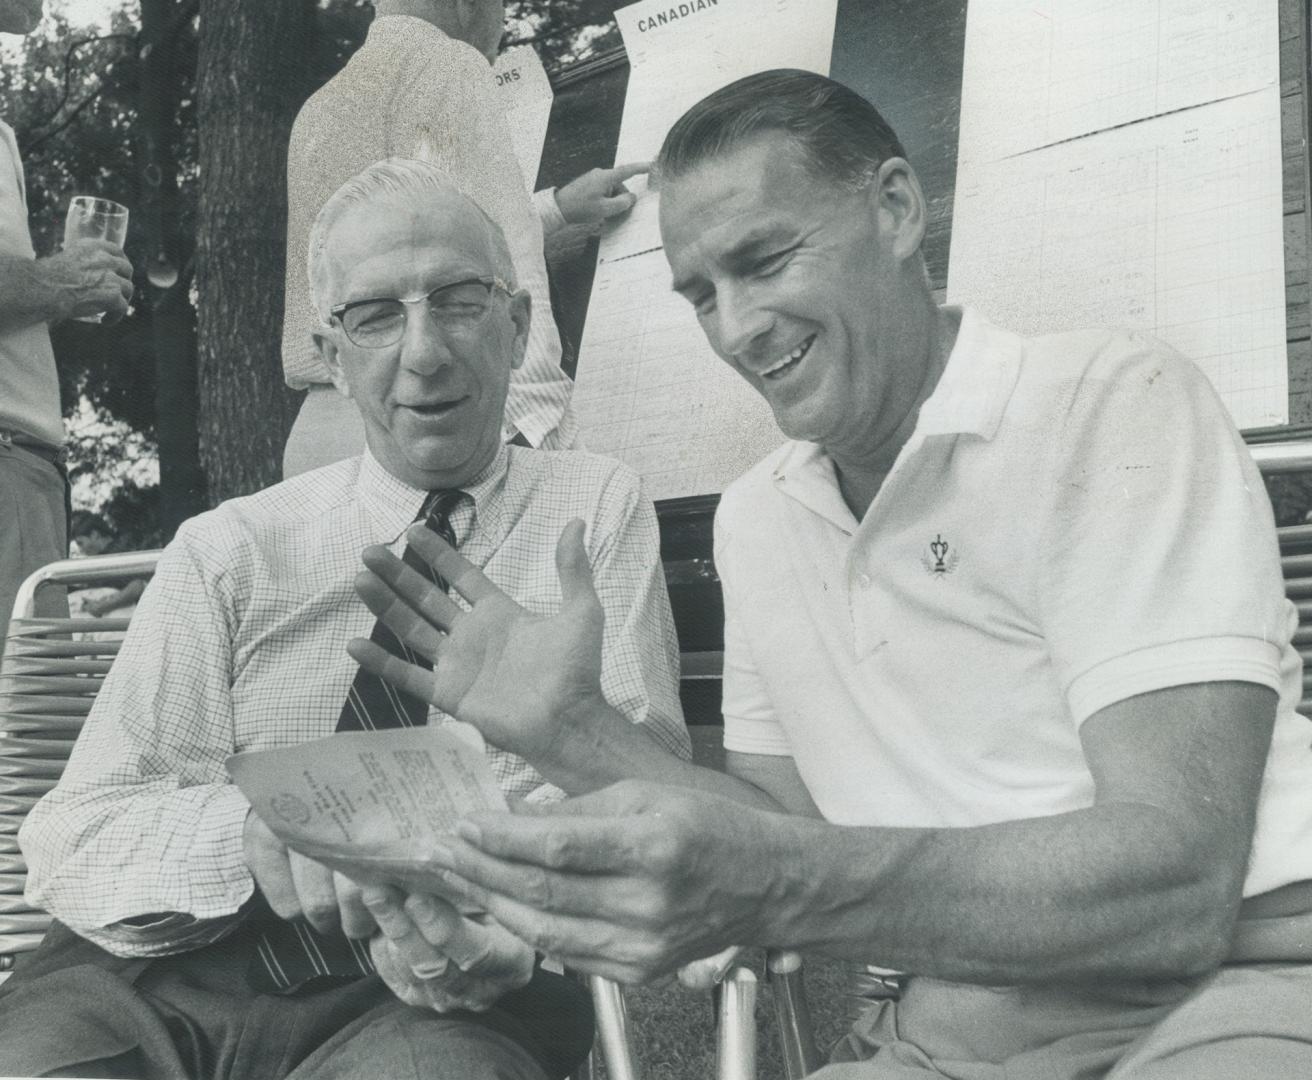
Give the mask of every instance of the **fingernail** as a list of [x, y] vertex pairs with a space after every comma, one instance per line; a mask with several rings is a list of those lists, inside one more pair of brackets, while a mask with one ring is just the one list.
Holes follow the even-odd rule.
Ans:
[[456, 833], [463, 839], [475, 846], [481, 846], [482, 840], [482, 836], [481, 829], [474, 823], [467, 819], [462, 819], [456, 823]]
[[445, 974], [448, 964], [447, 959], [437, 959], [437, 960], [412, 964], [411, 969], [417, 979], [425, 980], [437, 978]]
[[411, 908], [412, 914], [431, 918], [435, 915], [436, 911], [435, 907], [427, 896], [421, 893], [412, 894], [408, 901]]

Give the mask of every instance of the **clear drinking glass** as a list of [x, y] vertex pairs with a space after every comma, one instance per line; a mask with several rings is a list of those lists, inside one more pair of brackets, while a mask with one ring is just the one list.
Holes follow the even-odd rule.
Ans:
[[[113, 201], [90, 196], [81, 195], [71, 198], [64, 230], [64, 246], [80, 239], [104, 239], [122, 248], [126, 238], [129, 213], [127, 208]], [[103, 319], [103, 313], [79, 317], [82, 321], [100, 323]]]

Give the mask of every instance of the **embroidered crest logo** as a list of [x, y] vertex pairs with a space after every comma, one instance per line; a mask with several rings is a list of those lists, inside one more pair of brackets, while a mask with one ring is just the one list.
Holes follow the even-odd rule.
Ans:
[[922, 563], [927, 573], [937, 577], [942, 577], [954, 572], [959, 562], [959, 553], [937, 533], [935, 538], [928, 546], [928, 553], [922, 556]]

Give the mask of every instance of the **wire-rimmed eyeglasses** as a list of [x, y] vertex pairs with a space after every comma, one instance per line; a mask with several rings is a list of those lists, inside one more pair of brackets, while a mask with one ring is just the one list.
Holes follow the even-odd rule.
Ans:
[[438, 286], [425, 294], [404, 298], [368, 298], [344, 303], [330, 309], [330, 317], [339, 321], [348, 339], [361, 348], [383, 348], [397, 343], [404, 336], [409, 307], [426, 302], [431, 317], [443, 330], [456, 335], [474, 330], [485, 321], [491, 309], [493, 289], [499, 290], [509, 296], [514, 296], [513, 286], [498, 277], [478, 277]]

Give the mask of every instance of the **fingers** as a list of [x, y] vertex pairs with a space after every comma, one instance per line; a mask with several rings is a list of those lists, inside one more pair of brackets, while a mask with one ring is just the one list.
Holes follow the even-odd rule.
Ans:
[[370, 886], [362, 890], [362, 900], [382, 933], [392, 944], [399, 959], [419, 979], [430, 979], [439, 977], [447, 971], [448, 958], [427, 940], [408, 912], [404, 893], [391, 886]]
[[633, 177], [650, 172], [653, 163], [649, 161], [640, 162], [618, 165], [607, 171], [613, 183], [621, 183]]
[[481, 924], [461, 915], [454, 907], [439, 898], [417, 893], [406, 896], [390, 885], [364, 889], [364, 898], [386, 941], [385, 950], [375, 941], [370, 947], [380, 974], [398, 996], [409, 1004], [422, 1003], [441, 1012], [457, 1008], [484, 1009], [508, 990], [526, 984], [533, 974], [533, 950], [494, 923]]
[[535, 908], [560, 912], [624, 916], [647, 904], [648, 862], [659, 862], [662, 855], [649, 840], [647, 829], [637, 830], [632, 819], [623, 824], [599, 819], [570, 820], [486, 815], [457, 827], [464, 842], [453, 842], [441, 860], [472, 889], [470, 900], [481, 905], [491, 893], [517, 897]]
[[380, 617], [393, 605], [398, 605], [398, 615], [407, 615], [399, 609], [404, 608], [441, 630], [448, 630], [461, 613], [459, 606], [431, 580], [395, 556], [384, 547], [375, 545], [364, 549], [362, 560], [368, 569], [356, 576], [357, 591]]
[[[418, 612], [372, 571], [363, 571], [356, 575], [354, 583], [357, 594], [375, 616], [412, 649], [435, 663], [442, 646], [445, 627], [431, 622], [428, 617]], [[431, 584], [425, 583], [426, 588], [433, 588]]]
[[487, 597], [505, 595], [481, 571], [470, 563], [433, 531], [420, 522], [407, 529], [406, 537], [409, 545], [468, 602], [472, 605]]
[[104, 240], [82, 240], [74, 243], [52, 258], [63, 259], [84, 277], [86, 287], [99, 288], [107, 292], [121, 292], [125, 287], [130, 298], [132, 286], [133, 267], [121, 248]]
[[289, 852], [259, 817], [252, 810], [247, 817], [243, 832], [243, 848], [248, 868], [272, 910], [282, 919], [296, 918], [301, 912], [299, 899], [289, 864]]
[[248, 815], [243, 834], [243, 846], [248, 866], [272, 910], [280, 917], [288, 920], [303, 916], [318, 930], [326, 933], [339, 925], [337, 894], [332, 871], [286, 848], [253, 811]]
[[624, 984], [639, 984], [674, 970], [679, 960], [664, 955], [658, 945], [641, 934], [627, 933], [610, 922], [587, 917], [563, 916], [543, 913], [514, 899], [492, 895], [488, 905], [489, 913], [510, 933], [541, 953], [559, 960], [572, 969], [605, 977]]
[[636, 204], [637, 196], [633, 193], [626, 190], [614, 195], [601, 198], [599, 204], [604, 219], [612, 218], [628, 212]]
[[404, 908], [427, 944], [437, 948], [464, 971], [474, 971], [488, 962], [494, 951], [493, 937], [487, 929], [462, 916], [452, 905], [439, 898], [417, 893], [406, 898]]
[[342, 932], [348, 937], [359, 939], [368, 938], [376, 928], [376, 923], [363, 901], [361, 887], [340, 873], [333, 873], [333, 881]]
[[333, 871], [324, 866], [293, 851], [289, 853], [289, 861], [291, 877], [296, 889], [300, 912], [313, 927], [322, 933], [329, 933], [341, 926]]
[[405, 1004], [417, 1008], [426, 1007], [428, 1003], [422, 983], [407, 966], [390, 940], [380, 932], [369, 939], [370, 955], [377, 973], [394, 995]]
[[[439, 628], [447, 629], [461, 613], [460, 607], [440, 588], [431, 580], [380, 545], [373, 545], [363, 550], [362, 560], [371, 573], [397, 597]], [[441, 548], [435, 549], [429, 541], [434, 541], [466, 566], [470, 565], [430, 530], [425, 528], [412, 539], [407, 538], [411, 548], [430, 562], [442, 555]]]
[[130, 277], [119, 279], [119, 291], [117, 295], [111, 295], [105, 302], [105, 307], [103, 313], [103, 323], [108, 325], [115, 323], [123, 318], [129, 310], [131, 300], [134, 293], [134, 287]]
[[434, 702], [438, 695], [438, 681], [435, 673], [411, 664], [389, 653], [378, 644], [363, 638], [356, 638], [347, 642], [347, 652], [362, 668], [381, 678], [390, 684], [421, 701]]
[[585, 523], [580, 519], [574, 519], [567, 524], [558, 541], [555, 554], [557, 571], [561, 585], [563, 601], [566, 606], [582, 601], [597, 603], [591, 563], [585, 545]]

